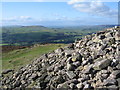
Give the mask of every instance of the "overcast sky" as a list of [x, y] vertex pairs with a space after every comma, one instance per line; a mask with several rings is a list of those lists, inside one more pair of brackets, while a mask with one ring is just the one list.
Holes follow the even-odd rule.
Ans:
[[2, 5], [2, 18], [0, 16], [0, 19], [2, 19], [2, 23], [4, 25], [42, 25], [46, 26], [53, 25], [70, 25], [68, 26], [74, 25], [78, 26], [79, 25], [96, 25], [113, 24], [117, 24], [118, 20], [118, 2], [100, 2], [96, 1], [88, 2], [75, 2], [78, 0], [70, 0], [72, 1], [62, 2], [3, 2]]

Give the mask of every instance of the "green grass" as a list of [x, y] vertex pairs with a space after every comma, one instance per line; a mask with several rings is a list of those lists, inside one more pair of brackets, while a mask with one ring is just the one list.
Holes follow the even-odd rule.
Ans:
[[21, 67], [21, 66], [25, 66], [25, 65], [30, 63], [36, 58], [43, 54], [50, 52], [60, 47], [64, 47], [66, 45], [64, 44], [49, 44], [50, 45], [35, 46], [37, 47], [30, 48], [20, 49], [12, 51], [7, 53], [3, 53], [2, 58], [2, 69], [17, 69]]
[[0, 46], [8, 45], [10, 44], [0, 44]]

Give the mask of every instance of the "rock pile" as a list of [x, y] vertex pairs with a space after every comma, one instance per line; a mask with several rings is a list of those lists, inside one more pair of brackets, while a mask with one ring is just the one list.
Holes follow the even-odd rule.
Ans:
[[50, 53], [42, 55], [40, 58], [36, 59], [33, 63], [28, 65], [25, 67], [21, 67], [17, 72], [13, 72], [12, 76], [5, 77], [5, 74], [2, 75], [2, 87], [11, 89], [18, 88], [32, 88], [49, 89], [64, 88], [71, 89], [75, 89], [100, 88], [107, 88], [111, 89], [112, 88], [116, 89], [116, 90], [120, 88], [120, 29], [119, 27], [115, 27], [111, 29], [113, 30], [106, 29], [108, 30], [98, 32], [95, 34], [85, 36], [83, 39], [75, 41], [75, 43], [71, 44], [64, 48], [60, 48]]

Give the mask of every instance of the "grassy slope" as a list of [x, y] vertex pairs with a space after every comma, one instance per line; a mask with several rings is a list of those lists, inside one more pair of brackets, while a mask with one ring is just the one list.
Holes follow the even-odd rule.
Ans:
[[60, 47], [66, 46], [63, 44], [48, 44], [50, 45], [46, 45], [34, 47], [30, 49], [30, 48], [21, 49], [12, 51], [7, 53], [3, 53], [2, 62], [2, 66], [3, 64], [2, 69], [16, 69], [20, 68], [20, 67], [25, 65], [33, 61], [34, 59], [35, 58], [36, 58], [43, 54], [47, 53], [56, 49]]

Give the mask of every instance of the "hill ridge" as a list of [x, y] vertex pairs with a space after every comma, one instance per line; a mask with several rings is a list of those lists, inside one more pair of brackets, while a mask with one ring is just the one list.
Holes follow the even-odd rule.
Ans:
[[32, 88], [49, 89], [64, 88], [71, 89], [75, 89], [80, 88], [78, 89], [97, 88], [113, 88], [117, 89], [120, 88], [120, 27], [118, 26], [114, 26], [116, 27], [102, 31], [97, 32], [96, 34], [88, 35], [83, 38], [79, 40], [77, 40], [73, 43], [64, 48], [60, 48], [52, 52], [45, 54], [38, 58], [30, 64], [29, 64], [25, 67], [21, 67], [17, 72], [13, 72], [12, 76], [5, 77], [6, 73], [2, 73], [2, 87], [5, 88], [13, 89], [18, 88]]

